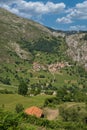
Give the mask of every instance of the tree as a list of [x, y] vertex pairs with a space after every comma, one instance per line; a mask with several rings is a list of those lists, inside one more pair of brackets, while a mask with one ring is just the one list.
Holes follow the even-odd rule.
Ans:
[[24, 95], [26, 95], [28, 91], [28, 87], [26, 83], [23, 81], [21, 82], [20, 83], [18, 89], [18, 94], [26, 96]]

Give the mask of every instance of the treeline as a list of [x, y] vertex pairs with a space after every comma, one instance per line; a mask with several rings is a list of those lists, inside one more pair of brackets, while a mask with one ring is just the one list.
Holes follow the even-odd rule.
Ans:
[[58, 88], [56, 97], [46, 99], [44, 105], [45, 106], [53, 106], [66, 102], [87, 102], [87, 92], [86, 94], [87, 91], [84, 91], [85, 88], [82, 88], [82, 89], [74, 85], [70, 86], [66, 86], [60, 87]]

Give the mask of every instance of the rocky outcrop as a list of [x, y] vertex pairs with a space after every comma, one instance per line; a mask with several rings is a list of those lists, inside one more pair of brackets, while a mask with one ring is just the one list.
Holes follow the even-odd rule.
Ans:
[[8, 46], [9, 44], [9, 49], [14, 50], [12, 51], [16, 52], [17, 55], [22, 59], [29, 60], [30, 58], [31, 53], [30, 55], [30, 53], [22, 49], [19, 45], [20, 44], [14, 43], [9, 43]]
[[87, 40], [84, 40], [84, 36], [87, 34], [84, 33], [76, 33], [78, 34], [74, 34], [67, 36], [66, 37], [66, 42], [68, 46], [67, 54], [72, 57], [73, 60], [76, 61], [85, 67], [86, 70], [87, 68]]

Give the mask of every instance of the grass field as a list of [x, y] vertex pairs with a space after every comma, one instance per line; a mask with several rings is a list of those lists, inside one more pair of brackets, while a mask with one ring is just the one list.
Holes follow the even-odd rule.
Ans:
[[0, 94], [0, 106], [1, 108], [4, 104], [4, 108], [5, 110], [14, 111], [15, 109], [16, 104], [21, 103], [24, 107], [25, 108], [32, 106], [36, 106], [40, 107], [44, 105], [43, 104], [46, 98], [51, 97], [53, 96], [45, 95], [40, 95], [32, 97], [27, 97], [26, 95], [26, 97], [16, 94]]

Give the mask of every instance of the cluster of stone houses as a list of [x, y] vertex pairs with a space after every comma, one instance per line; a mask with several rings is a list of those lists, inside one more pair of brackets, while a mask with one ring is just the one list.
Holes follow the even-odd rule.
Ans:
[[49, 72], [51, 72], [55, 73], [59, 71], [60, 69], [66, 67], [64, 66], [68, 66], [70, 65], [66, 62], [67, 63], [59, 62], [53, 64], [47, 65], [43, 65], [37, 62], [34, 62], [33, 65], [33, 70], [36, 71], [45, 70], [49, 70]]

